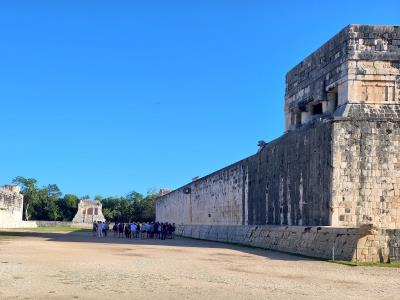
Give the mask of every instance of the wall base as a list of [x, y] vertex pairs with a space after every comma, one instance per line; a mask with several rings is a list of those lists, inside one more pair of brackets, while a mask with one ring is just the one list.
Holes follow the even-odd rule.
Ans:
[[195, 238], [214, 241], [234, 243], [295, 254], [318, 258], [365, 262], [389, 262], [390, 258], [389, 247], [395, 242], [394, 239], [400, 239], [400, 230], [375, 230], [369, 225], [358, 228], [336, 227], [315, 227], [293, 226], [251, 226], [221, 225], [177, 225], [176, 234], [185, 237]]

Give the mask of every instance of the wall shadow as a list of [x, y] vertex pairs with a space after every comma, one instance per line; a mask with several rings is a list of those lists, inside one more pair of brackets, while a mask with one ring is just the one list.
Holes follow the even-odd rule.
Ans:
[[93, 236], [91, 231], [85, 230], [81, 230], [69, 232], [55, 232], [31, 231], [27, 229], [19, 230], [18, 229], [8, 230], [0, 230], [0, 247], [3, 240], [4, 241], [16, 238], [40, 238], [49, 241], [71, 243], [90, 243], [102, 245], [118, 244], [125, 245], [142, 245], [158, 247], [175, 247], [196, 248], [227, 249], [258, 256], [271, 260], [296, 261], [304, 260], [308, 261], [319, 260], [313, 258], [271, 250], [262, 249], [244, 245], [239, 245], [220, 242], [201, 240], [183, 237], [177, 237], [174, 239], [161, 240], [157, 239], [142, 239], [138, 240], [134, 239], [118, 238], [114, 238], [112, 234], [104, 238], [98, 238]]

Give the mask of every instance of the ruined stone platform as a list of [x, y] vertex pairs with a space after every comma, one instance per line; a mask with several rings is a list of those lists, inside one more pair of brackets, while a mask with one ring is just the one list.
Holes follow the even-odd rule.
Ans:
[[81, 200], [78, 205], [78, 210], [74, 218], [73, 219], [72, 223], [91, 223], [95, 222], [100, 221], [104, 222], [105, 220], [104, 216], [102, 212], [102, 205], [100, 201], [94, 200]]

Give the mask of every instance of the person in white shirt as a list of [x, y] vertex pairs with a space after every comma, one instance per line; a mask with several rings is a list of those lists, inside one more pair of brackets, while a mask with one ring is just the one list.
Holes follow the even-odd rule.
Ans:
[[102, 222], [100, 220], [98, 223], [97, 229], [98, 237], [101, 238], [103, 237], [103, 229], [104, 227]]

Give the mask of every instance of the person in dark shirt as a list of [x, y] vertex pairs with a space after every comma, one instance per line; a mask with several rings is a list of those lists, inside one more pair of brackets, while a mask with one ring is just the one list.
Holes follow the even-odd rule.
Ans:
[[175, 234], [176, 226], [174, 222], [172, 225], [172, 231], [171, 238], [174, 239], [175, 238]]
[[108, 222], [105, 221], [102, 225], [102, 231], [103, 237], [107, 237], [108, 229], [109, 231], [109, 226]]
[[165, 223], [161, 223], [161, 239], [164, 240], [166, 239], [167, 231], [167, 224]]
[[123, 237], [124, 225], [123, 223], [119, 223], [118, 226], [118, 237], [121, 238]]
[[137, 223], [136, 232], [136, 239], [140, 239], [141, 224], [139, 223]]
[[113, 228], [113, 237], [116, 238], [118, 233], [118, 227], [117, 223], [114, 223]]
[[93, 222], [93, 229], [92, 227], [93, 236], [96, 236], [97, 234], [97, 222]]
[[125, 236], [126, 238], [130, 238], [130, 232], [131, 234], [130, 228], [130, 224], [125, 224], [124, 233], [125, 231]]
[[155, 222], [154, 227], [154, 239], [158, 239], [160, 238], [159, 233], [159, 228], [160, 224], [157, 222]]

